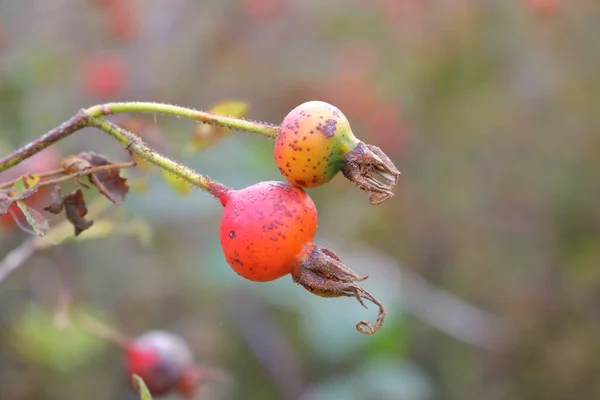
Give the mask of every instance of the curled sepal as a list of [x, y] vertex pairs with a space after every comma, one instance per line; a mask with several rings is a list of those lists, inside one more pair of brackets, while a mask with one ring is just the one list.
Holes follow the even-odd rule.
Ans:
[[[354, 149], [346, 155], [342, 171], [345, 177], [357, 185], [362, 190], [370, 193], [369, 200], [371, 204], [376, 205], [380, 204], [392, 197], [396, 188], [400, 174], [393, 163], [385, 153], [378, 147], [360, 141]], [[375, 176], [379, 174], [380, 180]]]
[[386, 313], [385, 306], [357, 283], [366, 280], [368, 276], [362, 277], [347, 267], [333, 251], [311, 244], [305, 256], [292, 272], [293, 280], [310, 292], [321, 297], [355, 297], [363, 307], [368, 308], [363, 300], [367, 299], [379, 307], [379, 312], [376, 323], [373, 327], [366, 321], [359, 321], [355, 327], [360, 333], [371, 334], [375, 332], [382, 326]]

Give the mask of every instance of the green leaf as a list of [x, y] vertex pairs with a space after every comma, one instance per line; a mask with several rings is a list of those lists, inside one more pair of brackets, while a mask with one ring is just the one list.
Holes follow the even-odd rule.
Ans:
[[39, 186], [40, 182], [40, 177], [35, 174], [27, 174], [22, 176], [17, 182], [15, 182], [11, 189], [11, 197], [15, 200], [21, 200], [31, 196], [36, 192]]
[[17, 205], [25, 217], [27, 222], [33, 229], [36, 234], [41, 237], [45, 236], [49, 229], [49, 225], [48, 220], [44, 217], [42, 213], [28, 206], [22, 201], [16, 201]]
[[140, 396], [141, 400], [152, 400], [152, 397], [149, 391], [142, 378], [137, 375], [134, 374], [132, 377], [134, 387], [138, 392]]

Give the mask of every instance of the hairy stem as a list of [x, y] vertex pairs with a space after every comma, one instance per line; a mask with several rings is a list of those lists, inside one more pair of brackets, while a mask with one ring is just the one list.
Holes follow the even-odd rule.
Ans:
[[37, 139], [18, 149], [12, 153], [0, 159], [0, 173], [18, 164], [28, 158], [38, 153], [53, 144], [69, 136], [75, 132], [85, 127], [89, 126], [89, 117], [84, 110], [80, 110], [79, 112], [56, 128], [49, 131]]
[[272, 139], [276, 138], [279, 127], [268, 124], [213, 114], [208, 112], [167, 104], [148, 102], [122, 102], [118, 103], [108, 103], [101, 105], [97, 105], [89, 108], [84, 112], [93, 117], [100, 117], [118, 113], [131, 112], [156, 113], [187, 118], [204, 123], [232, 129], [250, 132], [267, 137]]
[[164, 170], [172, 173], [178, 177], [204, 190], [220, 199], [229, 189], [225, 186], [208, 178], [181, 164], [163, 155], [158, 153], [145, 144], [137, 135], [125, 130], [110, 122], [101, 118], [93, 117], [89, 117], [89, 124], [109, 134], [124, 145], [131, 152]]

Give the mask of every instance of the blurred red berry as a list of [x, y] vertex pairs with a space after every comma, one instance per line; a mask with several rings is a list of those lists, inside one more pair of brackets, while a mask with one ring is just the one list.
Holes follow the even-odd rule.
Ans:
[[140, 15], [136, 11], [136, 3], [131, 1], [117, 1], [113, 0], [106, 9], [106, 30], [111, 37], [117, 40], [125, 42], [133, 40], [137, 35], [139, 26], [138, 15]]
[[96, 98], [105, 99], [111, 98], [120, 94], [128, 78], [129, 72], [128, 67], [123, 60], [117, 57], [105, 55], [103, 56], [93, 56], [87, 59], [83, 68], [83, 87], [86, 93]]
[[[152, 394], [157, 396], [165, 394], [178, 389], [183, 379], [189, 380], [187, 371], [194, 366], [192, 353], [188, 346], [182, 338], [172, 333], [161, 331], [150, 331], [134, 339], [126, 350], [126, 363], [127, 373], [130, 378], [134, 373], [142, 378]], [[182, 387], [192, 392], [191, 383], [186, 382]]]
[[525, 4], [538, 16], [543, 17], [548, 17], [552, 16], [557, 12], [559, 5], [560, 0], [524, 0]]
[[281, 14], [283, 10], [284, 6], [284, 2], [281, 0], [240, 0], [240, 6], [244, 12], [254, 19], [260, 19], [264, 20], [273, 18]]

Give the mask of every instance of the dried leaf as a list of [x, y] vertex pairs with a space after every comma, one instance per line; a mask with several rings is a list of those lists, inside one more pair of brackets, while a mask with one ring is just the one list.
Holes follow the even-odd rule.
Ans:
[[139, 393], [140, 397], [141, 400], [152, 400], [152, 397], [146, 385], [142, 379], [142, 378], [137, 375], [134, 374], [132, 377], [132, 383], [135, 390]]
[[70, 155], [62, 159], [60, 164], [62, 169], [67, 173], [70, 174], [76, 173], [92, 167], [89, 161], [81, 157], [81, 155]]
[[16, 203], [19, 208], [25, 217], [28, 223], [33, 229], [36, 234], [41, 237], [45, 236], [49, 229], [49, 224], [47, 219], [38, 211], [28, 206], [23, 202], [17, 199]]
[[184, 180], [176, 176], [165, 170], [161, 170], [161, 175], [164, 181], [179, 195], [183, 197], [187, 196], [191, 193], [192, 189], [191, 184]]
[[[231, 131], [229, 129], [207, 124], [198, 124], [193, 131], [189, 142], [188, 150], [193, 153], [201, 150], [213, 144]], [[208, 111], [211, 113], [217, 115], [239, 118], [243, 117], [248, 114], [249, 107], [246, 102], [233, 100], [235, 101], [224, 101], [216, 104]]]
[[48, 206], [44, 207], [44, 210], [49, 212], [53, 214], [59, 214], [63, 209], [63, 202], [62, 191], [59, 185], [55, 186], [53, 192], [52, 190], [51, 196], [52, 202]]
[[2, 192], [0, 192], [0, 216], [5, 215], [9, 210], [13, 203], [13, 201], [6, 193]]
[[11, 196], [13, 200], [22, 200], [29, 197], [35, 193], [38, 189], [40, 183], [40, 179], [39, 175], [35, 174], [27, 174], [22, 176], [21, 176], [19, 180], [15, 182], [11, 189]]
[[84, 219], [88, 212], [83, 193], [80, 189], [64, 196], [61, 195], [61, 189], [57, 186], [52, 194], [52, 203], [43, 209], [54, 214], [59, 214], [64, 209], [67, 220], [75, 227], [75, 237], [93, 225], [93, 221]]
[[[97, 172], [93, 173], [88, 176], [90, 182], [96, 186], [99, 191], [111, 201], [116, 204], [122, 204], [129, 189], [125, 178], [120, 177], [120, 171], [116, 169], [112, 170]], [[70, 173], [82, 171], [91, 167], [96, 167], [114, 164], [103, 156], [89, 152], [70, 156], [65, 158], [61, 164], [64, 170]]]
[[77, 189], [76, 191], [63, 197], [63, 203], [67, 220], [72, 223], [75, 229], [75, 236], [78, 236], [82, 232], [89, 228], [93, 225], [93, 221], [84, 219], [88, 211], [81, 189]]

